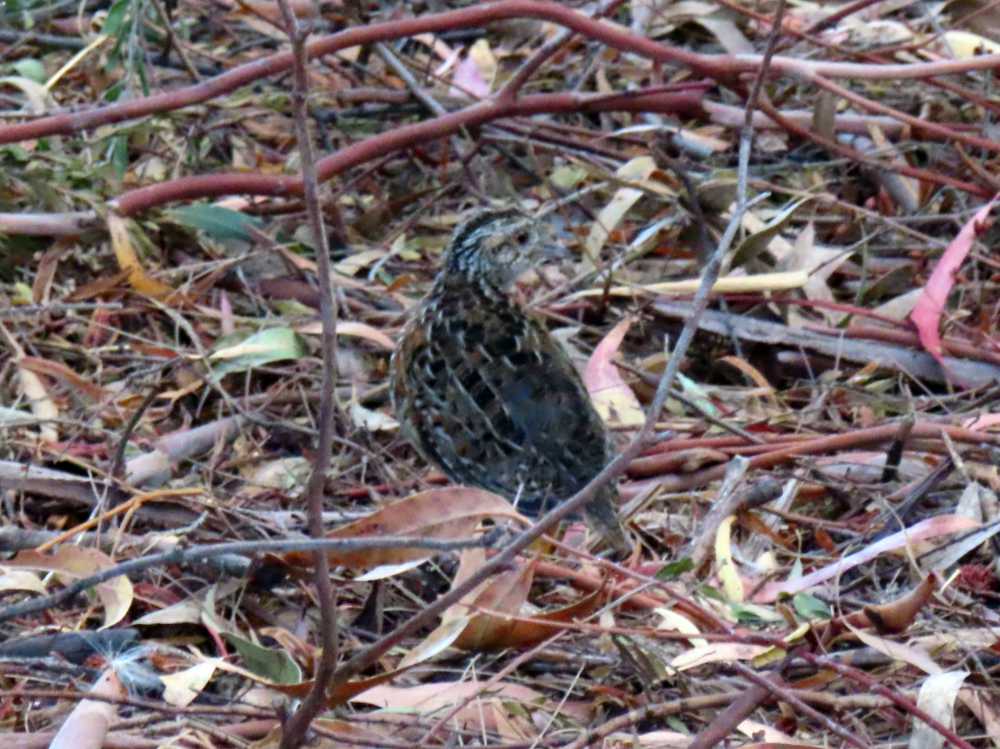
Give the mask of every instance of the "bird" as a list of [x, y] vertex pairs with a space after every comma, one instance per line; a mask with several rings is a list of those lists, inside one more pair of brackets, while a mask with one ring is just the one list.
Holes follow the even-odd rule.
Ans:
[[[553, 243], [547, 242], [543, 222], [514, 208], [477, 210], [456, 227], [429, 292], [413, 311], [390, 360], [391, 400], [401, 431], [425, 460], [436, 464], [455, 483], [481, 488], [507, 498], [528, 516], [546, 511], [575, 494], [611, 461], [616, 452], [604, 425], [567, 353], [537, 317], [525, 310], [513, 296], [516, 278], [552, 255]], [[622, 557], [632, 549], [616, 512], [617, 488], [606, 484], [584, 508], [584, 518]]]

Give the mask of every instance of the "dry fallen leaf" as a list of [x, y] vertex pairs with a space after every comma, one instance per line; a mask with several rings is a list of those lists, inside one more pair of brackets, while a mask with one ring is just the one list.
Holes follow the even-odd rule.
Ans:
[[[21, 551], [14, 558], [0, 562], [0, 570], [6, 568], [42, 570], [56, 573], [67, 583], [82, 577], [87, 577], [114, 566], [115, 562], [101, 551], [69, 544], [64, 544], [51, 554], [41, 554], [32, 550]], [[118, 623], [125, 617], [133, 601], [133, 586], [127, 577], [120, 575], [97, 585], [94, 589], [104, 608], [104, 622], [101, 628], [106, 628]]]
[[596, 409], [606, 423], [613, 427], [639, 427], [645, 422], [645, 414], [634, 393], [624, 381], [613, 361], [631, 324], [631, 319], [625, 318], [610, 331], [596, 348], [588, 361], [583, 376], [584, 381]]
[[[449, 487], [421, 492], [389, 504], [368, 516], [329, 532], [326, 537], [339, 539], [409, 536], [441, 540], [470, 538], [484, 518], [509, 518], [527, 522], [506, 499], [486, 491], [463, 487]], [[386, 565], [400, 565], [434, 556], [433, 552], [418, 548], [399, 548], [329, 552], [330, 563], [357, 569], [363, 569]], [[297, 566], [311, 566], [312, 553], [290, 552], [283, 557], [287, 563]]]

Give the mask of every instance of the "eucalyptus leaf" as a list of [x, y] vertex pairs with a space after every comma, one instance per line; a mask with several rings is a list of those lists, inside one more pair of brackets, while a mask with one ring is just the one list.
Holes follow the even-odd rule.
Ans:
[[794, 607], [797, 613], [807, 620], [818, 620], [829, 619], [832, 615], [828, 606], [821, 600], [812, 595], [805, 593], [798, 593], [793, 596], [792, 601]]
[[227, 632], [224, 636], [234, 647], [243, 659], [245, 668], [250, 671], [272, 682], [282, 684], [294, 684], [302, 681], [302, 671], [286, 651], [272, 650]]
[[807, 196], [791, 202], [769, 220], [767, 224], [760, 230], [748, 236], [734, 251], [731, 263], [733, 267], [741, 267], [757, 259], [766, 252], [771, 241], [785, 229], [800, 207], [811, 201], [811, 197]]
[[32, 58], [25, 58], [15, 62], [13, 66], [18, 75], [41, 84], [45, 83], [47, 79], [46, 71], [43, 65], [39, 60]]
[[663, 581], [667, 581], [677, 579], [683, 574], [690, 571], [694, 568], [693, 561], [688, 557], [686, 557], [666, 564], [659, 569], [655, 575], [656, 579]]
[[219, 349], [212, 353], [210, 358], [214, 375], [219, 378], [229, 373], [244, 371], [278, 361], [299, 359], [306, 355], [307, 349], [303, 339], [291, 328], [272, 328], [255, 333], [239, 343]]
[[211, 237], [218, 240], [231, 240], [235, 239], [247, 241], [252, 239], [250, 227], [260, 228], [263, 223], [258, 219], [237, 211], [220, 206], [208, 204], [197, 204], [174, 209], [168, 212], [172, 219], [183, 225], [193, 229], [203, 231]]
[[117, 0], [111, 7], [108, 12], [101, 32], [110, 37], [115, 36], [122, 28], [131, 0]]

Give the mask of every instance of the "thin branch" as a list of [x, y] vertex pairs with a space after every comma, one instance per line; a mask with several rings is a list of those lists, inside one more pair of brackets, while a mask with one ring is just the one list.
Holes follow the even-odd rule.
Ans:
[[166, 552], [139, 557], [120, 563], [89, 576], [80, 578], [55, 593], [0, 608], [0, 623], [22, 616], [46, 610], [104, 582], [119, 576], [134, 574], [151, 568], [199, 562], [231, 554], [248, 554], [266, 552], [314, 552], [327, 559], [326, 551], [353, 552], [375, 550], [420, 548], [436, 551], [448, 551], [487, 545], [491, 539], [486, 538], [446, 541], [415, 537], [391, 537], [342, 539], [332, 538], [229, 542], [185, 548], [178, 547]]
[[[522, 88], [536, 71], [547, 61], [560, 51], [568, 46], [574, 35], [572, 29], [564, 28], [534, 53], [515, 73], [497, 94], [498, 99], [511, 99], [516, 98]], [[593, 13], [591, 17], [596, 20], [606, 17], [622, 4], [624, 0], [603, 0]]]
[[[454, 134], [463, 128], [484, 124], [495, 119], [544, 113], [619, 111], [654, 112], [680, 114], [697, 112], [706, 83], [688, 84], [677, 91], [667, 92], [661, 87], [652, 90], [610, 95], [547, 94], [524, 97], [511, 102], [487, 101], [429, 120], [396, 128], [350, 145], [317, 162], [318, 179], [324, 181], [350, 168], [397, 151]], [[124, 193], [116, 202], [118, 211], [124, 215], [131, 215], [172, 201], [235, 194], [286, 196], [302, 194], [302, 183], [299, 177], [277, 177], [236, 173], [191, 176], [148, 186]]]
[[[941, 174], [936, 174], [901, 163], [886, 164], [840, 142], [823, 136], [810, 127], [801, 126], [795, 122], [785, 118], [766, 98], [760, 102], [760, 109], [771, 119], [792, 134], [815, 143], [838, 155], [854, 162], [871, 166], [936, 184], [945, 185], [987, 199], [993, 196], [993, 192], [990, 188], [977, 185]], [[840, 88], [828, 81], [820, 78], [814, 81], [817, 85], [834, 91]], [[863, 99], [878, 111], [884, 111], [882, 105]], [[927, 124], [927, 120], [920, 120], [920, 128]], [[994, 147], [1000, 147], [1000, 141], [993, 141]]]
[[[332, 282], [329, 244], [319, 201], [319, 186], [312, 140], [307, 119], [308, 75], [306, 67], [309, 55], [305, 40], [309, 32], [300, 26], [287, 0], [278, 0], [285, 26], [292, 45], [294, 79], [293, 106], [304, 196], [316, 253], [322, 332], [322, 348], [323, 368], [317, 452], [305, 493], [307, 503], [309, 532], [316, 540], [324, 537], [323, 516], [324, 487], [333, 449], [335, 410], [334, 393], [337, 375], [337, 346], [336, 329], [338, 309]], [[314, 554], [314, 579], [320, 612], [320, 635], [322, 650], [311, 691], [283, 725], [281, 749], [294, 749], [302, 744], [312, 721], [325, 705], [326, 693], [338, 659], [338, 636], [337, 613], [327, 554], [317, 550]], [[339, 244], [345, 241], [342, 223], [338, 212], [335, 216]]]
[[[465, 28], [516, 18], [533, 18], [550, 21], [619, 50], [638, 54], [659, 63], [687, 66], [698, 74], [725, 81], [759, 70], [762, 60], [760, 55], [702, 55], [677, 47], [671, 47], [632, 33], [617, 25], [588, 17], [569, 7], [537, 0], [501, 0], [501, 2], [479, 4], [463, 9], [353, 28], [314, 40], [307, 48], [309, 57], [325, 56], [350, 47], [388, 41], [420, 34]], [[102, 125], [174, 110], [213, 99], [264, 77], [286, 72], [293, 66], [293, 53], [285, 52], [246, 64], [196, 85], [173, 91], [79, 112], [53, 115], [25, 123], [0, 128], [0, 143], [18, 142], [56, 134], [73, 134]], [[814, 61], [777, 56], [771, 62], [771, 72], [809, 80], [816, 76], [862, 80], [919, 79], [1000, 68], [1000, 53], [961, 60], [927, 63], [879, 65]]]
[[899, 708], [927, 724], [951, 744], [960, 749], [974, 749], [970, 743], [922, 709], [912, 700], [899, 692], [883, 685], [860, 669], [846, 665], [831, 658], [805, 651], [796, 653], [797, 655], [820, 669], [830, 669], [847, 679], [862, 685], [867, 689], [888, 699]]
[[[755, 684], [756, 688], [767, 690], [769, 694], [795, 708], [798, 713], [811, 718], [831, 734], [838, 736], [847, 743], [860, 749], [868, 749], [869, 745], [831, 718], [809, 705], [795, 693], [794, 689], [789, 688], [779, 682], [776, 676], [766, 676], [739, 662], [734, 662], [733, 667], [747, 679]], [[707, 743], [698, 745], [698, 749], [716, 745]]]

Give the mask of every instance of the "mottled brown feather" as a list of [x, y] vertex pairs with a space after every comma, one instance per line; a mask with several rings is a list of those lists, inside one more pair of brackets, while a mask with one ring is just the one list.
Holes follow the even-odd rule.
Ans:
[[[523, 216], [506, 212], [480, 214], [457, 229], [434, 287], [412, 315], [393, 358], [392, 400], [404, 434], [426, 459], [438, 465], [455, 482], [481, 487], [516, 501], [522, 511], [534, 515], [577, 493], [615, 455], [604, 427], [573, 364], [542, 324], [511, 299], [508, 291], [520, 264], [533, 262], [541, 246], [535, 225]], [[614, 513], [615, 490], [608, 488], [589, 504], [586, 512], [620, 551], [626, 540]]]

